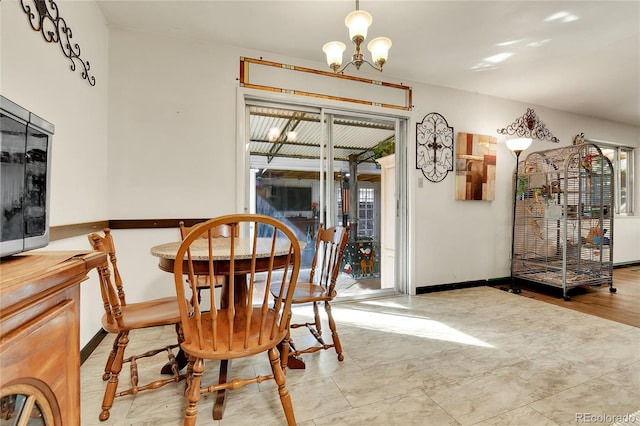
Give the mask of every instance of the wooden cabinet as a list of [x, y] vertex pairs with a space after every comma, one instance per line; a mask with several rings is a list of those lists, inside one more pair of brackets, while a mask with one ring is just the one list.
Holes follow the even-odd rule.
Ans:
[[80, 283], [86, 279], [89, 271], [105, 260], [105, 254], [98, 252], [74, 251], [41, 251], [21, 254], [1, 259], [0, 267], [0, 422], [18, 417], [24, 420], [30, 419], [38, 424], [55, 425], [80, 425], [80, 393], [79, 310]]

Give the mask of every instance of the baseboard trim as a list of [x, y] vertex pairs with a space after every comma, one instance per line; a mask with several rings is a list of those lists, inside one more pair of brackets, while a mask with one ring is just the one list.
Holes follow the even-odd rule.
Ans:
[[[443, 284], [433, 286], [417, 287], [416, 290], [416, 294], [422, 294], [443, 291], [466, 288], [482, 286], [499, 287], [509, 287], [511, 284], [511, 277], [501, 277], [499, 278], [493, 278], [486, 280], [480, 280], [474, 281]], [[614, 269], [621, 268], [625, 268], [635, 266], [640, 266], [640, 262], [629, 262], [612, 265]], [[515, 284], [526, 282], [525, 280], [516, 279]]]
[[459, 289], [485, 286], [489, 285], [487, 280], [478, 280], [476, 281], [471, 281], [454, 283], [442, 284], [432, 286], [416, 287], [416, 294], [422, 294]]
[[632, 261], [628, 262], [624, 262], [615, 264], [613, 266], [614, 269], [619, 268], [624, 268], [634, 266], [640, 266], [640, 261]]
[[81, 366], [85, 362], [97, 347], [102, 341], [108, 333], [104, 329], [100, 329], [88, 343], [82, 348], [80, 352], [81, 360]]

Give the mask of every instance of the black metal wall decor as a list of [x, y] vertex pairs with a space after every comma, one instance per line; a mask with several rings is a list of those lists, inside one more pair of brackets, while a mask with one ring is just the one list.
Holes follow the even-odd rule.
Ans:
[[545, 124], [540, 121], [532, 108], [527, 108], [527, 112], [523, 116], [518, 118], [511, 124], [504, 128], [496, 130], [499, 134], [508, 135], [515, 135], [519, 137], [528, 137], [532, 139], [547, 140], [555, 143], [559, 143], [559, 139], [554, 136], [546, 127]]
[[76, 66], [76, 61], [80, 63], [83, 69], [81, 73], [83, 79], [86, 79], [91, 86], [95, 86], [95, 77], [89, 75], [90, 63], [80, 58], [80, 46], [76, 43], [71, 43], [72, 31], [68, 26], [64, 18], [59, 16], [59, 10], [57, 4], [52, 0], [21, 0], [22, 9], [27, 14], [29, 22], [33, 30], [41, 33], [45, 41], [49, 43], [57, 43], [60, 45], [62, 52], [71, 62], [70, 69], [75, 72]]
[[426, 115], [421, 122], [416, 124], [416, 168], [421, 170], [424, 176], [431, 182], [440, 182], [446, 177], [449, 171], [453, 171], [453, 145], [454, 141], [453, 134], [453, 127], [449, 126], [446, 119], [440, 114], [434, 112]]

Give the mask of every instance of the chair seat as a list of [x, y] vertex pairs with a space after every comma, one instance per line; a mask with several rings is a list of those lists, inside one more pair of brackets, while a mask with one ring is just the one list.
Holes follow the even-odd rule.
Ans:
[[124, 324], [122, 328], [118, 327], [117, 322], [108, 323], [105, 314], [102, 319], [102, 324], [105, 330], [111, 333], [118, 333], [122, 331], [155, 326], [170, 325], [180, 322], [180, 313], [176, 297], [167, 297], [144, 302], [128, 304], [122, 308], [123, 320]]
[[[336, 294], [335, 290], [331, 293], [326, 289], [319, 285], [308, 283], [298, 282], [295, 287], [292, 302], [294, 304], [299, 304], [322, 301], [330, 301], [334, 298]], [[272, 289], [272, 294], [277, 294], [280, 290], [280, 286], [274, 286]]]
[[[246, 316], [236, 313], [234, 320], [234, 336], [231, 349], [229, 347], [229, 321], [227, 309], [218, 310], [217, 327], [217, 333], [216, 340], [212, 336], [212, 320], [208, 312], [203, 312], [201, 321], [205, 345], [202, 349], [197, 343], [197, 338], [190, 341], [187, 335], [181, 346], [184, 351], [199, 358], [210, 359], [233, 359], [263, 352], [274, 346], [274, 344], [283, 340], [287, 333], [287, 329], [279, 330], [275, 329], [271, 338], [264, 338], [271, 335], [271, 329], [274, 319], [274, 310], [269, 310], [265, 319], [261, 316], [262, 311], [260, 307], [253, 307], [251, 314], [251, 320], [246, 345], [244, 336], [246, 325]], [[197, 321], [195, 317], [189, 317], [189, 326], [195, 331]], [[259, 341], [261, 323], [263, 340]], [[214, 351], [212, 346], [215, 341], [217, 346]]]

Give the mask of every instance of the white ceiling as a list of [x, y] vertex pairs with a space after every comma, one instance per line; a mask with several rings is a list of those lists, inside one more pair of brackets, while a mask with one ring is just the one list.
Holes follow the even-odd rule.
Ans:
[[[396, 79], [434, 84], [519, 101], [534, 106], [542, 106], [640, 126], [640, 1], [442, 1], [362, 0], [359, 8], [371, 12], [373, 19], [368, 38], [387, 36], [394, 41], [383, 74]], [[346, 0], [300, 1], [220, 1], [214, 0], [150, 1], [100, 0], [99, 4], [110, 26], [165, 34], [244, 47], [264, 52], [264, 60], [271, 53], [318, 62], [318, 68], [325, 65], [321, 47], [326, 41], [339, 40], [349, 45], [344, 59], [352, 52], [343, 18], [355, 8], [355, 2]], [[493, 64], [486, 59], [502, 53], [512, 54], [505, 61]], [[358, 75], [357, 71], [351, 66], [347, 73]], [[564, 18], [549, 18], [563, 12]]]

